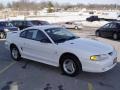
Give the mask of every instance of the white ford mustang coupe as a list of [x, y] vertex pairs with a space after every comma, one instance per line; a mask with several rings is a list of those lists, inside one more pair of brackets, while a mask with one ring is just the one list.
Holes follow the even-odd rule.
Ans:
[[28, 28], [21, 31], [13, 32], [8, 32], [5, 44], [7, 49], [8, 48], [11, 52], [11, 56], [14, 60], [18, 61], [22, 59], [20, 58], [25, 58], [31, 60], [37, 61], [43, 63], [58, 67], [60, 67], [64, 74], [71, 76], [75, 76], [81, 72], [79, 71], [94, 72], [98, 73], [103, 72], [105, 72], [113, 68], [117, 63], [117, 54], [115, 49], [111, 46], [98, 41], [82, 38], [76, 36], [66, 29], [59, 26], [51, 25], [46, 25], [44, 26], [37, 26]]

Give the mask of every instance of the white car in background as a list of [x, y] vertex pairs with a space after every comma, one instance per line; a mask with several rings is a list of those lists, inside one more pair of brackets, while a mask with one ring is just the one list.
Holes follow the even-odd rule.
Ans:
[[68, 29], [73, 29], [78, 30], [83, 28], [82, 23], [80, 22], [66, 22], [62, 24], [62, 26]]
[[37, 26], [28, 28], [23, 30], [24, 31], [13, 32], [9, 32], [7, 35], [6, 41], [5, 43], [7, 48], [11, 51], [11, 55], [13, 59], [17, 61], [21, 60], [21, 58], [24, 58], [40, 62], [61, 68], [61, 69], [66, 75], [73, 76], [77, 75], [80, 71], [93, 72], [104, 72], [109, 70], [113, 68], [117, 63], [117, 55], [116, 51], [112, 46], [93, 40], [82, 38], [76, 36], [72, 33], [66, 29], [59, 26], [49, 25], [45, 25], [47, 26]]

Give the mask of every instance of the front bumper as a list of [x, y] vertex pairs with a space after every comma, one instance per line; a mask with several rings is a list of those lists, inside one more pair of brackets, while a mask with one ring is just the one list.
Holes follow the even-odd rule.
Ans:
[[93, 64], [93, 62], [89, 63], [89, 65], [87, 66], [83, 66], [82, 70], [83, 68], [83, 71], [90, 72], [100, 73], [101, 72], [105, 72], [111, 69], [116, 66], [117, 62], [117, 59], [115, 63], [113, 59], [112, 62], [110, 59], [109, 61], [105, 62], [107, 61], [100, 63], [102, 62], [95, 62], [95, 60]]
[[104, 60], [98, 61], [84, 60], [82, 63], [82, 67], [83, 71], [90, 72], [100, 73], [101, 72], [105, 72], [111, 69], [117, 65], [117, 54], [115, 50], [112, 55], [108, 55], [109, 57], [109, 58]]

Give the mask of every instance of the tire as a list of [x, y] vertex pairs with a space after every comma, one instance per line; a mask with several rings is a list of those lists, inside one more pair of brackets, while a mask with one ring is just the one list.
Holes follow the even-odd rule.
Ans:
[[100, 37], [101, 36], [99, 31], [97, 31], [96, 34], [97, 37]]
[[118, 40], [118, 34], [114, 33], [113, 35], [113, 39], [116, 40]]
[[16, 61], [20, 61], [21, 60], [21, 56], [19, 51], [17, 47], [16, 46], [12, 46], [10, 49], [11, 51], [11, 55], [12, 59]]
[[76, 30], [80, 29], [76, 26], [73, 28]]
[[[78, 75], [82, 70], [82, 67], [77, 57], [76, 57], [72, 55], [66, 55], [68, 56], [64, 56], [62, 59], [61, 64], [60, 62], [60, 67], [63, 73], [64, 74], [69, 76], [73, 76], [73, 77]], [[68, 65], [69, 65], [69, 66], [68, 67]]]
[[1, 39], [5, 39], [6, 37], [6, 33], [4, 32], [0, 32], [0, 37]]

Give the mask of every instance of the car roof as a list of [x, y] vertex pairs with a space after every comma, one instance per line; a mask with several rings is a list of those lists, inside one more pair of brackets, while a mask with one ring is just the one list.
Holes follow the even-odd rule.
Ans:
[[44, 25], [40, 26], [36, 26], [30, 27], [24, 30], [32, 29], [36, 29], [44, 31], [44, 30], [54, 28], [63, 28], [61, 26], [57, 25]]
[[110, 23], [115, 23], [120, 24], [120, 21], [113, 21]]

